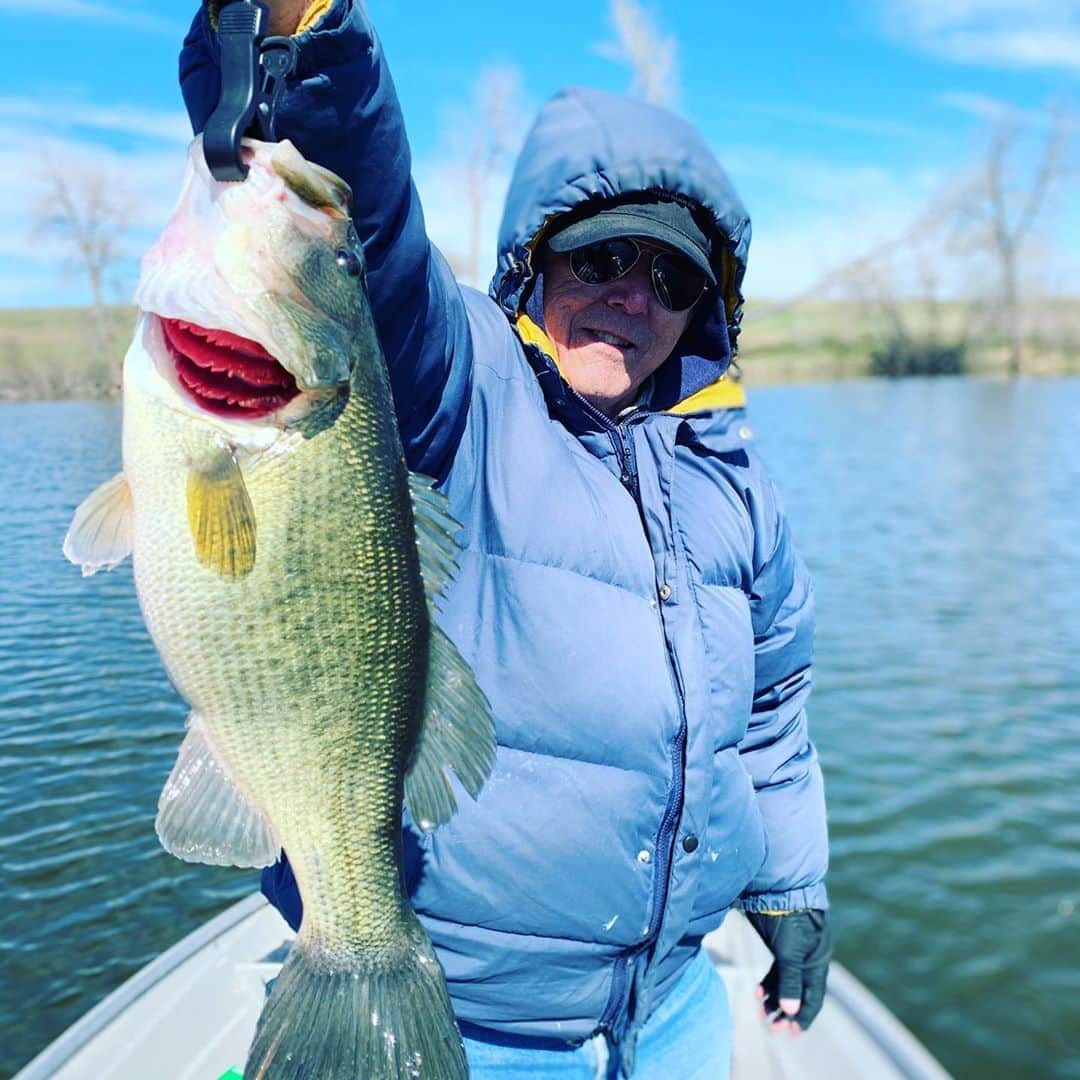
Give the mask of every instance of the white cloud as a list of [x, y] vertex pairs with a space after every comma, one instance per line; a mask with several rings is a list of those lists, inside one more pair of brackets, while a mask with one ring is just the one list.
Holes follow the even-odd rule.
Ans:
[[749, 144], [732, 144], [724, 147], [718, 157], [735, 180], [737, 189], [746, 197], [753, 211], [754, 190], [764, 186], [781, 191], [785, 201], [796, 205], [849, 207], [868, 202], [878, 202], [883, 194], [893, 197], [914, 185], [916, 198], [933, 182], [931, 174], [919, 172], [901, 175], [881, 165], [869, 162], [846, 163], [824, 158], [783, 152], [772, 147]]
[[615, 32], [615, 41], [607, 40], [593, 45], [593, 51], [609, 60], [629, 67], [632, 73], [632, 81], [629, 92], [649, 102], [671, 106], [677, 102], [680, 96], [678, 65], [678, 43], [675, 36], [663, 33], [654, 14], [637, 0], [609, 0], [609, 17]]
[[[831, 276], [869, 254], [889, 252], [897, 295], [920, 294], [919, 259], [932, 258], [943, 296], [979, 294], [994, 286], [995, 265], [981, 249], [960, 245], [949, 207], [971, 175], [948, 167], [890, 170], [874, 164], [842, 164], [756, 146], [728, 147], [724, 158], [751, 211], [753, 232], [745, 290], [747, 297], [762, 299], [789, 299], [822, 291]], [[1025, 291], [1042, 290], [1049, 294], [1075, 294], [1080, 278], [1080, 209], [1057, 197], [1024, 240], [1022, 275]], [[1031, 147], [1020, 146], [1019, 168], [1032, 157]], [[966, 107], [990, 109], [994, 101], [966, 102]]]
[[971, 0], [887, 0], [885, 12], [886, 24], [894, 36], [927, 51], [956, 62], [1013, 68], [1080, 70], [1080, 0]]
[[191, 140], [191, 128], [185, 111], [181, 109], [153, 109], [126, 104], [101, 105], [65, 100], [61, 104], [37, 97], [0, 96], [0, 123], [21, 126], [41, 122], [37, 130], [84, 129], [163, 141], [184, 145]]
[[941, 43], [940, 51], [949, 58], [970, 63], [977, 63], [1013, 68], [1055, 68], [1074, 71], [1080, 70], [1080, 30], [1070, 30], [1066, 28], [1022, 28], [992, 29], [979, 32], [955, 32], [947, 35]]
[[470, 88], [468, 103], [447, 102], [440, 111], [440, 139], [431, 155], [414, 165], [414, 179], [421, 196], [429, 236], [449, 260], [460, 280], [485, 291], [496, 265], [498, 228], [512, 169], [534, 109], [525, 92], [523, 72], [515, 66], [487, 66], [478, 72]]
[[870, 163], [843, 164], [801, 155], [789, 155], [764, 146], [727, 146], [722, 157], [750, 209], [753, 231], [745, 290], [748, 296], [776, 299], [800, 296], [832, 272], [901, 235], [943, 180], [940, 172], [924, 169], [898, 172]]
[[755, 224], [744, 291], [749, 298], [786, 299], [800, 296], [812, 290], [819, 281], [896, 236], [917, 211], [917, 205], [910, 200], [890, 204], [866, 205], [848, 212], [834, 209], [807, 216], [779, 215], [759, 216]]
[[72, 136], [42, 139], [37, 131], [14, 124], [6, 117], [0, 120], [0, 255], [5, 283], [0, 292], [0, 305], [27, 304], [84, 304], [90, 295], [78, 274], [64, 271], [67, 252], [63, 243], [34, 229], [34, 210], [44, 186], [45, 172], [54, 165], [76, 174], [83, 169], [103, 172], [130, 203], [130, 227], [125, 248], [130, 254], [118, 263], [119, 288], [115, 292], [116, 298], [128, 298], [135, 281], [138, 257], [153, 242], [168, 218], [178, 193], [186, 159], [183, 143], [121, 153]]
[[414, 177], [424, 210], [426, 227], [430, 238], [451, 263], [460, 280], [485, 292], [496, 267], [498, 230], [510, 180], [510, 172], [504, 169], [492, 174], [480, 222], [480, 261], [479, 274], [475, 280], [461, 271], [472, 248], [472, 218], [463, 196], [465, 188], [459, 167], [445, 161], [428, 161], [414, 167]]
[[892, 10], [898, 16], [905, 17], [916, 29], [927, 31], [950, 29], [979, 21], [1002, 20], [1028, 21], [1040, 15], [1065, 22], [1076, 13], [1076, 4], [1070, 0], [1042, 0], [1037, 4], [1032, 4], [1031, 0], [892, 0]]
[[1003, 121], [1012, 122], [1039, 127], [1045, 126], [1049, 119], [1048, 114], [1042, 110], [1026, 109], [984, 94], [960, 91], [937, 94], [934, 99], [940, 105], [965, 113], [978, 119], [993, 124]]
[[752, 102], [739, 107], [745, 111], [786, 121], [793, 127], [806, 125], [824, 127], [887, 138], [897, 137], [915, 139], [926, 142], [928, 132], [924, 126], [877, 118], [865, 117], [789, 104], [769, 104]]
[[[120, 24], [127, 30], [139, 30], [176, 36], [186, 32], [188, 24], [154, 13], [86, 0], [49, 0], [47, 17], [79, 19]], [[41, 17], [33, 2], [27, 5], [26, 0], [0, 0], [0, 11], [12, 12], [15, 16], [26, 15]]]

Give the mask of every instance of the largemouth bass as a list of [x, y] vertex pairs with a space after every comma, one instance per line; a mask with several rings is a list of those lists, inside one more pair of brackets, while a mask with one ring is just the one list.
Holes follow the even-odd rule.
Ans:
[[93, 493], [76, 512], [64, 552], [88, 574], [132, 556], [140, 609], [170, 677], [192, 709], [185, 739], [158, 806], [157, 831], [165, 848], [185, 860], [261, 868], [287, 850], [304, 902], [303, 924], [259, 1020], [244, 1074], [247, 1078], [464, 1078], [468, 1070], [441, 969], [402, 888], [402, 801], [420, 826], [430, 829], [452, 816], [460, 788], [477, 797], [495, 755], [488, 705], [460, 654], [431, 618], [431, 607], [456, 567], [455, 523], [429, 480], [408, 474], [364, 282], [364, 255], [350, 219], [350, 191], [338, 177], [306, 161], [290, 143], [245, 142], [248, 179], [222, 184], [211, 177], [196, 139], [179, 202], [161, 238], [145, 257], [135, 299], [142, 312], [124, 366], [123, 472]]

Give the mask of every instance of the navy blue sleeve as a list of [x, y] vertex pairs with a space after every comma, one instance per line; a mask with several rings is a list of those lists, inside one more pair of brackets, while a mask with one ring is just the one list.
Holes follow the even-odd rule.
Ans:
[[286, 855], [283, 850], [277, 863], [263, 869], [261, 877], [261, 892], [282, 915], [293, 931], [298, 931], [302, 918], [303, 906], [298, 887]]
[[755, 638], [755, 689], [749, 729], [739, 747], [741, 759], [754, 784], [765, 825], [769, 852], [765, 863], [744, 894], [741, 906], [754, 911], [790, 911], [829, 906], [824, 879], [828, 864], [828, 844], [823, 781], [815, 747], [809, 737], [806, 704], [812, 686], [811, 669], [814, 616], [812, 581], [792, 542], [790, 530], [775, 490], [766, 479], [756, 498], [748, 497], [757, 545], [751, 607]]
[[[472, 347], [463, 300], [447, 263], [427, 238], [421, 205], [411, 178], [411, 157], [400, 107], [382, 48], [359, 0], [336, 0], [327, 15], [311, 29], [295, 37], [299, 59], [281, 100], [277, 120], [278, 137], [291, 140], [305, 157], [337, 173], [353, 191], [353, 217], [366, 254], [368, 287], [376, 326], [389, 369], [403, 445], [410, 468], [438, 477], [444, 472], [463, 431], [471, 383]], [[220, 75], [216, 37], [202, 9], [191, 27], [180, 57], [180, 82], [194, 131], [201, 132], [220, 95]]]
[[[278, 861], [262, 870], [259, 890], [280, 913], [295, 932], [299, 930], [303, 913], [303, 901], [291, 866], [286, 853], [282, 849]], [[412, 894], [424, 869], [423, 847], [406, 809], [403, 813], [404, 822], [402, 860], [402, 885], [407, 896]]]

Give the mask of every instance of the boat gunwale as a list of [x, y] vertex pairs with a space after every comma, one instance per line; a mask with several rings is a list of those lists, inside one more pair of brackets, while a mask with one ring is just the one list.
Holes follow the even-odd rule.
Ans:
[[866, 987], [842, 965], [834, 962], [830, 964], [827, 992], [903, 1076], [916, 1080], [950, 1080], [950, 1076], [930, 1052], [904, 1024]]
[[156, 986], [191, 957], [260, 910], [267, 902], [261, 893], [254, 893], [230, 906], [184, 937], [133, 974], [77, 1020], [15, 1074], [12, 1080], [47, 1080], [132, 1005]]
[[[196, 954], [269, 905], [262, 893], [254, 893], [232, 905], [190, 933], [131, 976], [50, 1043], [14, 1076], [12, 1080], [48, 1080], [125, 1011]], [[949, 1080], [949, 1075], [917, 1038], [851, 973], [834, 960], [829, 970], [828, 991], [835, 1003], [902, 1075], [913, 1080]], [[717, 952], [708, 935], [703, 943], [714, 966], [731, 966]], [[283, 927], [283, 935], [290, 936], [292, 932]]]

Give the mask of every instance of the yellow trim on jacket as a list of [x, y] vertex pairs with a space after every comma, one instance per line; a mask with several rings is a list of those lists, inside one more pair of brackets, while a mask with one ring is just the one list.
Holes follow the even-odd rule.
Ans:
[[[680, 415], [699, 411], [744, 408], [747, 402], [745, 392], [740, 384], [728, 378], [726, 374], [712, 383], [674, 405], [666, 411]], [[554, 344], [546, 333], [527, 314], [520, 314], [514, 326], [522, 343], [536, 345], [553, 361], [565, 380], [565, 375], [560, 366]]]
[[560, 366], [555, 346], [548, 335], [527, 314], [521, 314], [516, 321], [515, 328], [521, 341], [525, 344], [531, 344], [536, 346], [553, 361], [560, 374], [565, 380], [565, 374]]
[[725, 373], [716, 381], [673, 405], [668, 411], [680, 415], [699, 411], [743, 408], [748, 404], [745, 392], [740, 384], [728, 378]]
[[293, 34], [299, 34], [311, 29], [329, 10], [332, 5], [333, 0], [312, 0]]

